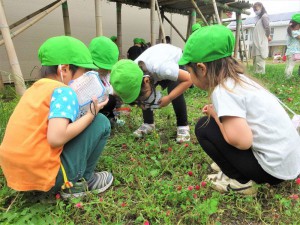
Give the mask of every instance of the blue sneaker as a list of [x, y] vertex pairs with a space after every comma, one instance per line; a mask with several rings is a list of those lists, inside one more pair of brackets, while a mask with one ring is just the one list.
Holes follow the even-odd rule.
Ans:
[[86, 195], [89, 193], [101, 193], [107, 190], [111, 185], [113, 181], [113, 177], [111, 173], [104, 171], [102, 172], [98, 172], [94, 173], [90, 180], [88, 182], [84, 181], [74, 183], [73, 187], [66, 189], [62, 189], [61, 194], [62, 198], [65, 199], [73, 197], [81, 197]]

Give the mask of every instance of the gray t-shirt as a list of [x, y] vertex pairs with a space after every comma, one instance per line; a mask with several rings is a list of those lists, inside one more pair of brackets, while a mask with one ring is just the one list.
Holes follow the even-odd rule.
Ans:
[[227, 116], [232, 116], [245, 118], [252, 131], [253, 135], [253, 142], [252, 147], [254, 155], [264, 170], [271, 175], [280, 179], [287, 180], [296, 178], [300, 173], [300, 138], [289, 117], [286, 112], [274, 96], [255, 82], [243, 75], [239, 75], [248, 83], [236, 84], [232, 79], [228, 79], [225, 83], [229, 90], [220, 85], [215, 88], [212, 94], [212, 101], [217, 113], [218, 117]]
[[179, 73], [179, 67], [178, 62], [182, 55], [182, 50], [175, 46], [168, 44], [158, 44], [149, 48], [138, 57], [135, 61], [137, 64], [139, 61], [143, 61], [154, 79], [155, 83], [162, 80], [168, 80], [177, 81]]

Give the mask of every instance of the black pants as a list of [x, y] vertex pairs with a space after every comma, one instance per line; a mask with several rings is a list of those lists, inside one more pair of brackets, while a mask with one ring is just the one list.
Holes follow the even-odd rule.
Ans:
[[253, 154], [253, 152], [251, 149], [247, 150], [241, 150], [234, 147], [226, 142], [218, 126], [212, 117], [208, 123], [207, 122], [208, 117], [202, 117], [198, 122], [195, 128], [195, 134], [200, 144], [203, 149], [210, 157], [220, 167], [224, 174], [231, 178], [235, 179], [241, 183], [247, 183], [250, 179], [258, 183], [268, 183], [272, 185], [277, 184], [283, 181], [283, 180], [274, 177], [264, 171]]
[[[172, 101], [173, 108], [175, 112], [177, 122], [177, 126], [186, 126], [188, 125], [187, 114], [186, 104], [185, 99], [183, 94], [182, 94]], [[178, 81], [177, 81], [164, 80], [157, 83], [156, 86], [158, 85], [162, 86], [163, 91], [166, 87], [169, 94], [174, 88], [176, 88], [179, 83]], [[143, 110], [143, 115], [144, 123], [153, 124], [154, 122], [154, 115], [152, 110], [150, 109], [145, 109], [147, 110]]]
[[108, 102], [99, 112], [106, 116], [109, 119], [113, 119], [115, 117], [113, 111], [116, 107], [117, 101], [115, 96], [111, 95], [109, 95], [109, 100]]

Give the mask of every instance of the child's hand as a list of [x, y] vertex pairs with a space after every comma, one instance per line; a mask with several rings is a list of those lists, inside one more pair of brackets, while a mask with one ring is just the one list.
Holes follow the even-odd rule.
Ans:
[[218, 117], [217, 116], [217, 112], [216, 114], [213, 104], [208, 104], [210, 105], [205, 105], [202, 110], [203, 113], [214, 118]]
[[161, 98], [158, 103], [159, 103], [160, 108], [164, 107], [170, 104], [171, 100], [169, 96], [165, 96]]
[[99, 111], [104, 108], [104, 106], [108, 103], [109, 99], [110, 98], [106, 97], [106, 100], [102, 102], [99, 103], [97, 98], [95, 96], [92, 100], [91, 105], [89, 112], [90, 113], [94, 115], [95, 117]]

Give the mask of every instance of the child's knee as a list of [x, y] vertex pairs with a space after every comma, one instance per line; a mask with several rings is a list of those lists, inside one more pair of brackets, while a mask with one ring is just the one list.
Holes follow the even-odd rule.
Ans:
[[203, 116], [205, 117], [201, 117], [197, 123], [195, 127], [195, 134], [197, 138], [201, 137], [203, 135], [204, 131], [209, 119], [207, 116]]
[[111, 127], [109, 119], [104, 115], [100, 113], [98, 113], [95, 117], [94, 121], [92, 123], [96, 126], [98, 127], [96, 128], [103, 132], [108, 136], [110, 135]]

